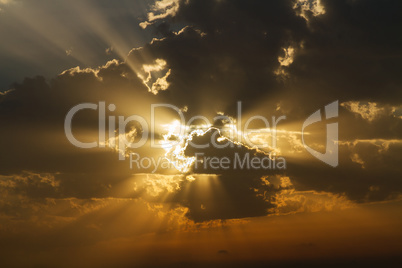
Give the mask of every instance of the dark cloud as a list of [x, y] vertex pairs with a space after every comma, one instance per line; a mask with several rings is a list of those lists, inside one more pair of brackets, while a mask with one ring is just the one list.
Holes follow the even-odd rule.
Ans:
[[[268, 166], [269, 156], [255, 150], [240, 146], [228, 141], [218, 142], [220, 136], [217, 129], [209, 130], [205, 135], [198, 137], [194, 137], [185, 151], [185, 155], [198, 158], [194, 170], [195, 181], [184, 181], [175, 199], [183, 205], [189, 207], [188, 217], [196, 222], [217, 219], [227, 219], [263, 216], [268, 214], [268, 209], [275, 207], [273, 204], [275, 194], [289, 187], [278, 184], [270, 183], [268, 179], [263, 179], [264, 176], [285, 172], [281, 169], [275, 170], [275, 164], [265, 170], [260, 164], [256, 169], [251, 166], [252, 159], [257, 159], [261, 160], [265, 158], [265, 166]], [[222, 162], [214, 164], [208, 160], [214, 158], [221, 160], [226, 157], [228, 165]], [[226, 148], [220, 149], [214, 148], [213, 143]], [[198, 148], [199, 145], [207, 145], [209, 148], [202, 149]], [[197, 174], [205, 174], [201, 176], [197, 176]], [[243, 168], [239, 167], [244, 163]]]
[[[180, 7], [175, 16], [153, 24], [165, 38], [147, 45], [141, 49], [132, 51], [128, 59], [134, 61], [161, 58], [166, 60], [172, 72], [168, 79], [171, 84], [169, 92], [172, 102], [189, 105], [196, 112], [203, 111], [199, 104], [208, 102], [211, 110], [216, 111], [229, 104], [241, 99], [248, 109], [263, 99], [290, 98], [293, 106], [305, 106], [294, 108], [306, 111], [306, 103], [321, 105], [334, 99], [347, 100], [373, 100], [399, 104], [401, 80], [398, 74], [401, 52], [401, 39], [397, 32], [402, 23], [398, 13], [401, 8], [398, 1], [379, 2], [375, 1], [321, 1], [326, 13], [315, 16], [310, 11], [306, 13], [306, 19], [298, 15], [294, 7], [294, 1], [188, 1], [180, 1]], [[284, 80], [275, 73], [280, 66], [278, 58], [284, 56], [284, 49], [294, 47], [294, 62], [281, 68], [289, 75]], [[190, 25], [179, 34], [175, 34], [168, 30], [168, 25]]]
[[305, 20], [295, 14], [292, 5], [293, 1], [272, 1], [268, 2], [260, 1], [247, 2], [241, 1], [191, 1], [187, 3], [180, 1], [180, 7], [176, 15], [167, 23], [190, 25], [178, 34], [166, 31], [166, 23], [163, 31], [165, 38], [147, 45], [139, 50], [133, 50], [128, 57], [129, 61], [138, 62], [139, 58], [145, 61], [157, 58], [165, 59], [172, 70], [168, 80], [171, 84], [168, 94], [171, 102], [189, 106], [192, 113], [207, 112], [201, 105], [208, 102], [210, 111], [217, 112], [229, 104], [241, 100], [249, 107], [260, 99], [277, 94], [280, 90], [278, 80], [274, 72], [279, 66], [278, 57], [283, 55], [283, 48], [293, 45], [297, 45], [302, 39], [303, 33], [308, 30]]
[[[324, 98], [347, 100], [373, 100], [381, 102], [400, 104], [401, 95], [400, 86], [402, 81], [398, 71], [400, 67], [402, 38], [396, 33], [402, 25], [402, 21], [399, 14], [402, 7], [400, 1], [346, 1], [321, 1], [325, 9], [325, 14], [317, 17], [311, 16], [309, 20], [309, 33], [303, 39], [303, 48], [296, 54], [294, 62], [289, 68], [289, 73], [292, 78], [292, 91], [305, 101], [312, 101], [303, 97], [313, 96], [318, 99]], [[306, 91], [313, 95], [305, 95]]]

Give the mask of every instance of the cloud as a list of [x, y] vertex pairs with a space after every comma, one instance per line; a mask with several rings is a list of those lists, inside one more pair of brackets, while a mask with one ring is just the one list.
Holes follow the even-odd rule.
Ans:
[[148, 194], [152, 196], [159, 196], [164, 193], [164, 194], [169, 193], [171, 194], [179, 190], [180, 190], [182, 182], [184, 179], [184, 175], [173, 175], [151, 174], [138, 174], [134, 176], [142, 177], [135, 183], [134, 189], [136, 190], [141, 189], [145, 189]]
[[[172, 70], [166, 70], [166, 61], [160, 59], [156, 59], [154, 63], [150, 64], [145, 64], [141, 67], [141, 71], [137, 72], [137, 75], [141, 78], [143, 82], [147, 87], [148, 91], [156, 95], [160, 91], [167, 90], [169, 86], [167, 80]], [[156, 82], [151, 80], [156, 76]], [[163, 76], [163, 70], [165, 74]], [[158, 76], [159, 73], [159, 78]]]
[[[184, 152], [185, 156], [190, 157], [195, 157], [195, 163], [190, 173], [194, 180], [183, 180], [180, 190], [175, 194], [172, 200], [181, 204], [189, 208], [187, 216], [196, 222], [220, 219], [228, 219], [263, 216], [268, 215], [268, 209], [274, 207], [271, 197], [290, 185], [285, 180], [279, 185], [270, 184], [267, 180], [261, 180], [261, 176], [272, 174], [276, 172], [273, 166], [272, 169], [264, 169], [260, 167], [257, 169], [252, 169], [245, 167], [250, 163], [246, 163], [244, 168], [234, 167], [248, 157], [268, 160], [269, 155], [243, 145], [234, 143], [228, 140], [221, 141], [218, 129], [212, 129], [201, 135], [192, 137], [191, 143], [186, 146]], [[211, 164], [204, 161], [213, 158], [226, 158], [231, 165], [229, 169], [218, 165], [216, 168]], [[213, 144], [219, 144], [218, 148], [211, 145]], [[201, 149], [198, 145], [204, 145]]]
[[[151, 9], [152, 11], [147, 14], [148, 17], [148, 21], [142, 22], [140, 24], [141, 27], [145, 29], [147, 26], [152, 25], [153, 22], [157, 20], [163, 19], [169, 16], [173, 16], [176, 15], [180, 5], [180, 0], [160, 0], [155, 2]], [[155, 13], [159, 13], [160, 14], [155, 14]]]
[[276, 215], [293, 214], [293, 213], [310, 212], [329, 211], [340, 210], [350, 208], [355, 206], [356, 204], [348, 199], [345, 195], [334, 194], [327, 192], [305, 191], [297, 191], [293, 189], [289, 189], [280, 193], [275, 196], [275, 201], [276, 207], [270, 210], [270, 212]]
[[379, 169], [386, 168], [390, 170], [397, 170], [397, 163], [400, 159], [398, 152], [402, 145], [402, 140], [398, 139], [387, 140], [383, 139], [376, 139], [360, 140], [358, 139], [353, 141], [347, 141], [339, 142], [340, 146], [347, 146], [350, 151], [350, 157], [353, 162], [360, 164], [362, 168], [373, 169]]
[[311, 15], [316, 16], [317, 16], [325, 14], [325, 8], [322, 4], [320, 0], [299, 0], [295, 3], [294, 7], [300, 15], [301, 16], [308, 20]]
[[340, 105], [346, 108], [352, 112], [359, 115], [364, 119], [370, 122], [371, 122], [383, 116], [388, 116], [392, 115], [395, 111], [397, 107], [382, 106], [384, 107], [378, 107], [378, 104], [373, 102], [369, 102], [366, 104], [355, 101], [356, 102], [351, 101], [342, 103]]
[[[200, 104], [208, 101], [212, 109], [218, 112], [223, 103], [235, 103], [236, 99], [251, 100], [261, 99], [261, 95], [266, 89], [266, 93], [274, 91], [277, 84], [275, 71], [280, 65], [278, 58], [284, 56], [283, 48], [287, 49], [300, 42], [299, 33], [307, 30], [302, 18], [297, 16], [289, 2], [258, 3], [255, 7], [241, 2], [219, 1], [181, 1], [175, 14], [156, 21], [154, 27], [162, 34], [162, 38], [144, 46], [140, 49], [132, 50], [127, 60], [135, 65], [144, 60], [146, 65], [150, 65], [157, 59], [162, 59], [167, 63], [166, 67], [171, 71], [166, 80], [169, 84], [169, 101], [180, 106], [188, 105], [190, 113], [204, 112]], [[278, 24], [275, 17], [270, 15], [282, 12], [287, 19]], [[246, 10], [250, 13], [255, 13], [252, 20], [245, 20], [243, 16]], [[176, 24], [188, 26], [177, 32], [173, 30]], [[283, 62], [291, 61], [289, 56]], [[236, 34], [232, 31], [236, 26]], [[207, 97], [214, 95], [214, 99]], [[254, 47], [250, 44], [259, 44]], [[243, 92], [246, 87], [248, 92]], [[209, 18], [204, 20], [199, 18]]]

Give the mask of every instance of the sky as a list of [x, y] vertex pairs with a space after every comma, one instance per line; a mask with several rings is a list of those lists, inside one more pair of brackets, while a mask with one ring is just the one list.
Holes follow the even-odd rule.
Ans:
[[7, 267], [295, 267], [357, 267], [399, 267], [402, 262], [402, 78], [400, 73], [402, 56], [402, 2], [395, 0], [275, 0], [271, 1], [245, 0], [0, 0], [0, 267]]

